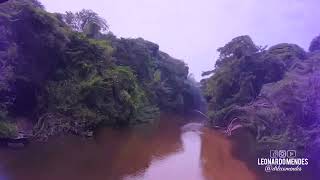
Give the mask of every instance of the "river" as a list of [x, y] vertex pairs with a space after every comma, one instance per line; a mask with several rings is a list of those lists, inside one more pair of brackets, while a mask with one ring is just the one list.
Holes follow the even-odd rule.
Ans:
[[33, 143], [22, 149], [12, 149], [4, 148], [0, 149], [0, 180], [233, 180], [252, 180], [257, 179], [257, 175], [247, 167], [245, 163], [239, 160], [235, 159], [231, 152], [231, 143], [220, 133], [208, 128], [202, 126], [200, 118], [183, 117], [174, 115], [162, 114], [160, 120], [153, 123], [130, 128], [119, 129], [105, 128], [99, 129], [94, 138], [88, 139], [72, 136], [51, 138], [47, 143]]

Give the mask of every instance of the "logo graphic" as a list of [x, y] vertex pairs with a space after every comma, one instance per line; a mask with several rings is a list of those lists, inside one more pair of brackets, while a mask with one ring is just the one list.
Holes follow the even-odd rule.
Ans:
[[267, 165], [266, 167], [265, 165], [265, 172], [267, 172], [267, 173], [271, 172], [272, 168], [272, 166], [271, 165]]
[[278, 156], [278, 152], [280, 151], [276, 150], [270, 150], [270, 157], [273, 158], [277, 158]]
[[300, 172], [303, 170], [302, 166], [307, 166], [308, 164], [308, 158], [296, 158], [297, 154], [296, 150], [270, 150], [270, 158], [258, 158], [257, 164], [260, 166], [264, 166], [265, 173], [266, 172]]
[[285, 150], [279, 150], [278, 155], [279, 158], [286, 158], [287, 154], [287, 151]]
[[296, 151], [294, 150], [288, 150], [287, 153], [287, 157], [290, 158], [295, 158], [296, 156]]

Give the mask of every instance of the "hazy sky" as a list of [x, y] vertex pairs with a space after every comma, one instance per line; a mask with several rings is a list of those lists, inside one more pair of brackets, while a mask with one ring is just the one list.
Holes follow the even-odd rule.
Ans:
[[116, 35], [122, 37], [142, 37], [147, 40], [154, 42], [160, 45], [160, 49], [165, 52], [176, 58], [184, 60], [190, 66], [190, 72], [194, 74], [198, 80], [202, 71], [213, 69], [215, 61], [218, 55], [216, 49], [222, 46], [233, 38], [239, 35], [250, 35], [257, 45], [272, 45], [283, 42], [295, 43], [306, 49], [307, 49], [312, 38], [320, 33], [320, 13], [319, 9], [320, 5], [320, 0], [40, 0], [49, 12], [64, 12], [68, 10], [77, 11], [84, 8], [93, 10], [99, 14], [107, 20], [112, 32]]

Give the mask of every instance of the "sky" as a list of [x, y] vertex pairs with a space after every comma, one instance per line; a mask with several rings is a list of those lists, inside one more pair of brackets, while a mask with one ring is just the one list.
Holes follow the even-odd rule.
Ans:
[[134, 38], [141, 37], [145, 39], [159, 44], [161, 50], [178, 59], [182, 60], [188, 64], [190, 73], [194, 74], [197, 80], [201, 80], [201, 74], [203, 71], [212, 70], [218, 56], [217, 49], [223, 46], [233, 38], [242, 35], [249, 35], [257, 45], [270, 46], [284, 42], [297, 44], [307, 50], [312, 39], [316, 36], [320, 34], [320, 13], [319, 8], [320, 4], [320, 0], [210, 0], [89, 0], [40, 0], [49, 12], [53, 12], [78, 11], [84, 8], [91, 9], [107, 20], [111, 30], [117, 37]]

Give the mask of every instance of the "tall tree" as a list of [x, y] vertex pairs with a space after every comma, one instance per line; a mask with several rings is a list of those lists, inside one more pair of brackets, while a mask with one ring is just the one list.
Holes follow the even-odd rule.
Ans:
[[320, 50], [320, 35], [316, 37], [312, 40], [312, 41], [309, 48], [309, 51], [312, 52]]
[[74, 13], [70, 11], [67, 11], [63, 18], [63, 19], [72, 29], [76, 31], [85, 33], [86, 35], [94, 37], [100, 33], [105, 32], [109, 30], [109, 27], [106, 20], [98, 15], [97, 13], [91, 10], [84, 9], [80, 11], [75, 13]]

